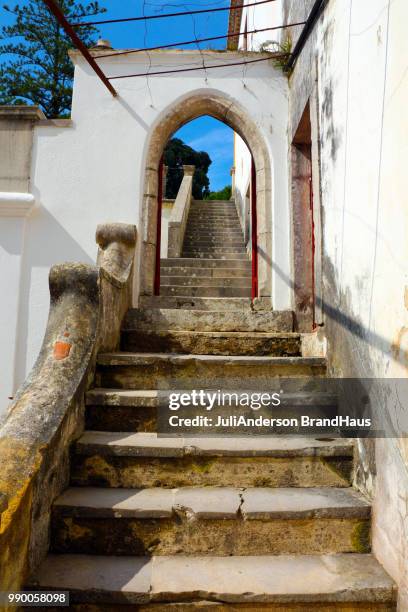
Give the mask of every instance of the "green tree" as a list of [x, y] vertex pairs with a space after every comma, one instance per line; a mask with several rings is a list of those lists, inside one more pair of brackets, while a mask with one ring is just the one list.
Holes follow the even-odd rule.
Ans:
[[[70, 39], [50, 12], [42, 0], [29, 0], [11, 7], [6, 4], [3, 9], [15, 17], [14, 24], [1, 28], [0, 39], [0, 58], [6, 56], [0, 67], [0, 104], [6, 105], [29, 104], [38, 105], [48, 117], [57, 117], [69, 114], [71, 103], [74, 68], [68, 56], [68, 50], [74, 47]], [[78, 22], [85, 18], [101, 14], [106, 11], [96, 1], [83, 4], [74, 0], [59, 0], [59, 5], [70, 22]], [[77, 32], [84, 44], [90, 47], [94, 44], [97, 30], [91, 27], [78, 27]]]
[[231, 185], [227, 185], [221, 190], [214, 192], [212, 191], [206, 199], [211, 200], [230, 200], [231, 198], [232, 193], [232, 189]]
[[195, 165], [195, 171], [193, 181], [193, 198], [199, 200], [205, 199], [210, 193], [209, 186], [208, 169], [212, 162], [208, 154], [203, 151], [198, 152], [178, 138], [171, 138], [167, 144], [164, 151], [164, 162], [169, 168], [167, 178], [166, 197], [171, 199], [176, 197], [183, 177], [182, 165]]

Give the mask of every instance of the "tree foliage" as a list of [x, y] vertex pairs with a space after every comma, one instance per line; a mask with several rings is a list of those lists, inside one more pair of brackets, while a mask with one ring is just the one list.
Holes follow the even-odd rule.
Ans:
[[209, 186], [210, 182], [207, 173], [212, 161], [208, 154], [203, 151], [197, 151], [187, 145], [179, 138], [171, 138], [167, 144], [164, 151], [164, 163], [169, 167], [167, 178], [166, 197], [171, 199], [176, 197], [183, 177], [182, 165], [195, 165], [195, 171], [193, 181], [193, 198], [199, 200], [205, 199], [210, 193]]
[[[29, 0], [23, 4], [16, 4], [12, 7], [5, 5], [3, 9], [15, 17], [14, 24], [2, 27], [0, 37], [0, 58], [4, 58], [0, 66], [0, 104], [6, 105], [27, 104], [38, 105], [48, 117], [57, 117], [66, 115], [70, 112], [74, 68], [68, 56], [68, 50], [74, 46], [42, 0]], [[72, 0], [59, 0], [59, 5], [69, 22], [75, 23], [85, 18], [101, 14], [105, 11], [96, 0], [85, 4]], [[94, 44], [97, 32], [95, 28], [78, 27], [76, 31], [86, 46], [90, 47]]]
[[211, 200], [230, 200], [231, 198], [232, 193], [232, 189], [231, 185], [227, 185], [222, 189], [218, 191], [211, 191], [209, 195], [206, 199]]

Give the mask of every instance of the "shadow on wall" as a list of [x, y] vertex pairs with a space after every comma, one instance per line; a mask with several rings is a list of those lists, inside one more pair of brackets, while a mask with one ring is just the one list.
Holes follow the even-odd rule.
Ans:
[[[22, 384], [36, 359], [41, 346], [48, 316], [49, 304], [49, 298], [48, 277], [50, 268], [55, 264], [69, 262], [77, 262], [91, 264], [96, 263], [50, 213], [47, 209], [41, 207], [34, 211], [26, 223], [21, 268], [18, 321], [16, 336], [16, 345], [14, 370], [15, 390]], [[12, 245], [6, 244], [2, 245], [7, 249], [12, 249]], [[92, 235], [95, 229], [91, 227], [89, 231]]]
[[[356, 319], [351, 317], [338, 308], [322, 299], [316, 298], [316, 305], [321, 308], [325, 316], [329, 318], [354, 336], [364, 341], [371, 346], [379, 350], [385, 355], [396, 362], [401, 363], [401, 361], [392, 349], [390, 340], [372, 331]], [[300, 289], [282, 270], [277, 264], [273, 262], [265, 252], [258, 246], [258, 255], [270, 262], [271, 267], [284, 282], [289, 287], [294, 291]]]

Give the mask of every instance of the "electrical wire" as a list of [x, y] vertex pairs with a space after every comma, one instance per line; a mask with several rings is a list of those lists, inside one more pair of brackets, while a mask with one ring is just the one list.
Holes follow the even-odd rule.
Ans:
[[109, 81], [110, 80], [138, 77], [148, 76], [152, 76], [164, 74], [168, 74], [201, 70], [216, 68], [245, 65], [270, 60], [280, 59], [282, 58], [286, 58], [291, 54], [285, 53], [280, 54], [274, 54], [270, 56], [247, 61], [228, 63], [208, 65], [204, 66], [198, 65], [194, 67], [190, 68], [186, 68], [162, 71], [158, 71], [146, 73], [140, 73], [107, 77]]
[[90, 22], [82, 22], [69, 24], [73, 27], [81, 27], [108, 24], [112, 24], [130, 22], [147, 20], [156, 19], [178, 17], [182, 16], [216, 12], [223, 11], [232, 11], [253, 6], [257, 6], [268, 3], [274, 2], [277, 0], [261, 0], [261, 1], [248, 4], [243, 4], [232, 7], [221, 7], [182, 12], [152, 15], [147, 16], [145, 15], [138, 17], [134, 17], [106, 20], [102, 20]]
[[[198, 43], [206, 42], [214, 40], [219, 40], [243, 35], [245, 32], [234, 32], [229, 34], [186, 41], [180, 42], [137, 49], [128, 50], [105, 54], [96, 55], [92, 56], [96, 59], [99, 58], [106, 58], [119, 56], [152, 51], [157, 50], [178, 47], [182, 45], [192, 45]], [[303, 21], [285, 25], [256, 29], [246, 32], [247, 34], [259, 33], [267, 31], [271, 31], [293, 27], [305, 24], [307, 22]]]

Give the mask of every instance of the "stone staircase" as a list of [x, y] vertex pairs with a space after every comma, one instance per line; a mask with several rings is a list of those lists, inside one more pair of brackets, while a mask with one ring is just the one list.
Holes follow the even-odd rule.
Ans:
[[185, 233], [182, 255], [180, 259], [164, 259], [161, 263], [161, 296], [220, 297], [251, 298], [251, 264], [246, 251], [241, 227], [234, 203], [230, 201], [194, 201], [191, 205]]
[[[227, 287], [233, 291], [250, 290], [249, 268], [243, 248], [220, 263], [219, 243], [204, 246], [206, 258], [200, 261], [191, 229], [202, 213], [192, 209], [183, 260], [162, 262], [163, 279], [169, 289], [162, 297], [141, 299], [140, 309], [129, 311], [123, 327], [121, 352], [99, 355], [94, 388], [86, 394], [86, 430], [72, 450], [70, 488], [54, 503], [52, 516], [50, 553], [32, 582], [36, 588], [70, 590], [73, 609], [115, 611], [131, 605], [136, 610], [286, 611], [395, 611], [395, 585], [370, 553], [370, 503], [351, 487], [353, 468], [353, 444], [350, 440], [293, 436], [166, 437], [157, 433], [158, 415], [172, 390], [210, 389], [267, 391], [284, 376], [298, 383], [297, 403], [299, 411], [310, 402], [310, 378], [326, 376], [326, 359], [302, 355], [302, 335], [293, 332], [292, 313], [254, 310], [247, 297], [220, 298], [226, 278], [249, 278], [248, 287]], [[218, 288], [208, 284], [211, 279], [223, 279]], [[204, 284], [188, 284], [189, 278], [206, 280]]]

